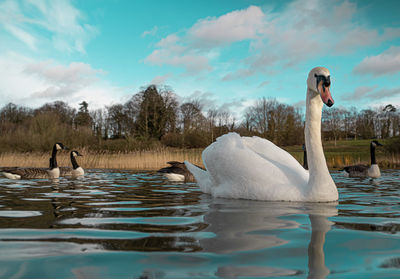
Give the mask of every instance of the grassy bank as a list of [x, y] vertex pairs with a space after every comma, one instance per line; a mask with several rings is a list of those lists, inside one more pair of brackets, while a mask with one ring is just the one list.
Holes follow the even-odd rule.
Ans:
[[[328, 167], [331, 169], [339, 169], [349, 165], [358, 164], [370, 164], [370, 144], [371, 140], [340, 140], [335, 143], [332, 141], [323, 143], [324, 147], [324, 151]], [[385, 168], [400, 168], [400, 154], [387, 154], [383, 147], [378, 147], [376, 150], [377, 161], [380, 167]], [[291, 147], [284, 148], [293, 155], [299, 162], [303, 162], [302, 158], [303, 154], [301, 150], [301, 146], [289, 146]], [[378, 140], [383, 144], [385, 144], [385, 140]]]
[[[97, 168], [136, 170], [156, 170], [165, 166], [167, 161], [182, 161], [187, 160], [196, 164], [202, 165], [201, 155], [202, 149], [183, 149], [161, 148], [153, 151], [121, 152], [116, 153], [106, 152], [89, 152], [86, 150], [80, 150], [85, 156], [78, 158], [80, 165], [86, 169]], [[331, 169], [341, 169], [343, 166], [362, 163], [369, 164], [370, 159], [369, 148], [370, 140], [359, 140], [355, 141], [337, 141], [336, 145], [332, 142], [323, 143], [328, 166]], [[0, 154], [0, 166], [43, 167], [47, 167], [50, 155], [50, 151], [45, 153], [4, 153]], [[385, 154], [383, 148], [377, 148], [377, 161], [382, 168], [400, 168], [400, 156]], [[303, 162], [303, 154], [301, 146], [284, 147], [289, 152], [302, 164]], [[60, 166], [71, 166], [68, 152], [60, 152], [58, 156], [58, 162]]]

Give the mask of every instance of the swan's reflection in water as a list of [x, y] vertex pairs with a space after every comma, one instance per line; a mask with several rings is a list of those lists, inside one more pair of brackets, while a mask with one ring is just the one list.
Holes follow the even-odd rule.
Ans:
[[336, 216], [338, 212], [336, 207], [337, 203], [333, 204], [317, 204], [313, 205], [309, 213], [309, 218], [311, 223], [312, 233], [309, 245], [308, 246], [308, 265], [309, 271], [308, 278], [325, 278], [330, 272], [328, 268], [326, 267], [325, 262], [324, 244], [325, 242], [326, 233], [330, 230], [333, 223], [327, 219], [330, 217]]
[[[204, 251], [218, 254], [241, 253], [259, 251], [285, 245], [289, 243], [282, 235], [285, 230], [296, 229], [303, 225], [295, 220], [292, 216], [308, 214], [311, 225], [311, 236], [308, 248], [308, 278], [325, 278], [330, 272], [325, 263], [324, 245], [326, 233], [331, 229], [332, 222], [327, 219], [338, 214], [337, 203], [300, 203], [278, 202], [264, 202], [241, 200], [218, 199], [212, 201], [204, 218], [205, 223], [209, 224], [208, 230], [216, 235], [212, 238], [199, 240]], [[269, 264], [274, 256], [264, 251], [267, 256], [263, 264], [258, 266], [249, 261], [247, 265], [235, 265], [219, 266], [215, 275], [225, 278], [235, 278], [243, 276], [257, 277], [286, 276], [304, 273], [301, 269], [280, 268]]]
[[[27, 270], [35, 270], [38, 259], [51, 272], [61, 278], [71, 277], [53, 268], [60, 259], [54, 256], [65, 257], [64, 269], [90, 277], [103, 278], [234, 278], [294, 276], [298, 277], [325, 278], [330, 272], [325, 264], [324, 249], [325, 234], [332, 228], [328, 217], [337, 215], [336, 204], [322, 204], [216, 199], [201, 193], [193, 185], [160, 185], [142, 174], [139, 178], [118, 174], [90, 175], [78, 180], [40, 181], [25, 181], [22, 188], [10, 181], [5, 181], [0, 191], [7, 197], [2, 199], [4, 214], [30, 214], [40, 212], [40, 216], [17, 218], [3, 217], [3, 228], [19, 228], [15, 232], [5, 229], [0, 234], [3, 258], [15, 264], [8, 268], [9, 275], [19, 271], [21, 262], [29, 262]], [[103, 274], [105, 258], [109, 274]], [[113, 276], [123, 270], [126, 277]], [[85, 265], [89, 261], [94, 265]], [[326, 257], [332, 259], [332, 254]]]

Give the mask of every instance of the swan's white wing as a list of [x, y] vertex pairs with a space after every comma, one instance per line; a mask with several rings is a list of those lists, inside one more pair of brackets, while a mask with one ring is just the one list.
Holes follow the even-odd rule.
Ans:
[[260, 156], [272, 163], [284, 172], [292, 182], [296, 182], [300, 175], [300, 179], [308, 181], [309, 177], [309, 172], [305, 170], [297, 160], [289, 153], [268, 140], [259, 137], [253, 136], [255, 137], [243, 137], [241, 138], [247, 147], [252, 150]]
[[[206, 190], [215, 196], [221, 197], [270, 200], [301, 200], [303, 196], [303, 191], [307, 184], [308, 180], [308, 173], [297, 163], [300, 167], [299, 169], [294, 163], [295, 159], [291, 157], [283, 156], [283, 162], [276, 153], [279, 148], [265, 140], [254, 138], [243, 138], [234, 133], [230, 133], [219, 138], [212, 144], [203, 151], [203, 159], [207, 172], [201, 174], [197, 169], [194, 174], [201, 188]], [[267, 155], [270, 150], [272, 150], [273, 155]], [[289, 160], [289, 165], [285, 165], [285, 160]], [[194, 168], [188, 167], [191, 172]]]

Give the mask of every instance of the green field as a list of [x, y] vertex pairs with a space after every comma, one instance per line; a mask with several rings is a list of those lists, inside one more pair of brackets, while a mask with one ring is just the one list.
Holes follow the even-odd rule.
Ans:
[[[339, 169], [345, 166], [355, 164], [370, 164], [370, 144], [371, 140], [338, 140], [335, 145], [335, 141], [323, 142], [324, 150], [327, 163], [329, 168], [334, 169]], [[400, 168], [400, 155], [388, 154], [383, 147], [378, 147], [376, 150], [377, 163], [384, 168]], [[298, 161], [303, 162], [303, 153], [301, 145], [291, 146], [283, 148], [292, 154]], [[384, 146], [387, 140], [379, 140]]]

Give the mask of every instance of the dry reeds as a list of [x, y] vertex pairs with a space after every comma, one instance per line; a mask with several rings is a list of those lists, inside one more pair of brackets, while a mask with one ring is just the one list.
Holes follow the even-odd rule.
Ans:
[[347, 166], [361, 163], [360, 157], [358, 157], [356, 158], [349, 155], [334, 155], [327, 159], [327, 164], [329, 168], [337, 169], [338, 168], [342, 168], [345, 166]]
[[[146, 151], [122, 152], [113, 153], [109, 152], [89, 152], [85, 150], [80, 150], [84, 156], [78, 158], [78, 162], [83, 168], [90, 169], [100, 168], [109, 169], [142, 170], [156, 170], [166, 166], [166, 161], [182, 161], [187, 160], [198, 165], [202, 165], [201, 154], [201, 150], [197, 149], [184, 150], [174, 149], [162, 149], [158, 150]], [[0, 166], [3, 167], [13, 166], [26, 167], [48, 167], [50, 154], [48, 153], [16, 153], [4, 153], [0, 154]], [[59, 152], [57, 156], [58, 166], [71, 166], [70, 159], [68, 152]]]

